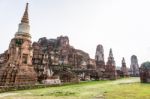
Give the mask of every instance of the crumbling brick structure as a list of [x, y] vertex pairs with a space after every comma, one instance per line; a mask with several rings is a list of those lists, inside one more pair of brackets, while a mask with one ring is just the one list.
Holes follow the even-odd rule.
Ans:
[[31, 36], [29, 32], [30, 29], [28, 17], [28, 3], [27, 3], [25, 11], [22, 19], [20, 24], [19, 25], [18, 32], [16, 32], [15, 36], [11, 41], [8, 49], [3, 55], [3, 57], [1, 57], [1, 60], [3, 64], [1, 64], [0, 71], [0, 86], [5, 86], [5, 85], [9, 86], [16, 85], [22, 85], [35, 84], [36, 82], [36, 72], [34, 70], [32, 63], [33, 50], [31, 44]]

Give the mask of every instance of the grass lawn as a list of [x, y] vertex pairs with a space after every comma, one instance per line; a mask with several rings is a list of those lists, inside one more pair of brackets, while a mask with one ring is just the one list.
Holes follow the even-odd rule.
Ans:
[[81, 82], [80, 84], [66, 85], [67, 86], [52, 87], [37, 89], [28, 90], [16, 91], [9, 92], [3, 93], [0, 94], [0, 99], [150, 99], [150, 84], [141, 84], [139, 78], [124, 78], [126, 79], [121, 79], [114, 81], [99, 81]]

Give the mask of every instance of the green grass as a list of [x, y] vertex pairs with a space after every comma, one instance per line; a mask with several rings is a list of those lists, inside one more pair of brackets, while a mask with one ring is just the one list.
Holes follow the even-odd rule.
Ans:
[[98, 81], [82, 82], [78, 84], [67, 85], [63, 86], [55, 87], [51, 87], [38, 89], [26, 90], [9, 92], [0, 94], [0, 99], [150, 99], [150, 84], [142, 84], [139, 82], [139, 78], [124, 78], [126, 79], [121, 79], [114, 81]]

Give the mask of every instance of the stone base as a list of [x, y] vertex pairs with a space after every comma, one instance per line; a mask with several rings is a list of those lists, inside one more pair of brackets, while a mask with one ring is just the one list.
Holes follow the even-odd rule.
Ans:
[[0, 86], [11, 86], [18, 85], [16, 86], [23, 85], [32, 85], [36, 83], [37, 79], [37, 77], [33, 67], [27, 66], [17, 66], [19, 67], [13, 66], [7, 66], [0, 69]]

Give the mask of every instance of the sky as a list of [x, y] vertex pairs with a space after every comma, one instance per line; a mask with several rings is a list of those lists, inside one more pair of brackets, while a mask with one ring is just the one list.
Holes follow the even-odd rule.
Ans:
[[32, 36], [32, 41], [38, 41], [39, 38], [43, 37], [52, 38], [56, 38], [61, 35], [68, 36], [70, 41], [70, 45], [74, 46], [75, 48], [83, 50], [89, 54], [91, 58], [95, 57], [96, 46], [99, 44], [103, 45], [104, 49], [105, 63], [107, 60], [110, 48], [112, 48], [115, 61], [117, 66], [121, 66], [122, 57], [125, 57], [126, 62], [128, 67], [130, 67], [131, 61], [131, 56], [136, 55], [139, 61], [139, 65], [143, 62], [150, 60], [150, 4], [150, 0], [0, 0], [0, 46], [1, 44], [0, 50], [0, 54], [7, 50], [11, 39], [13, 38], [18, 29], [18, 25], [21, 19], [24, 12], [26, 2], [29, 2], [29, 8], [30, 28], [30, 32]]

